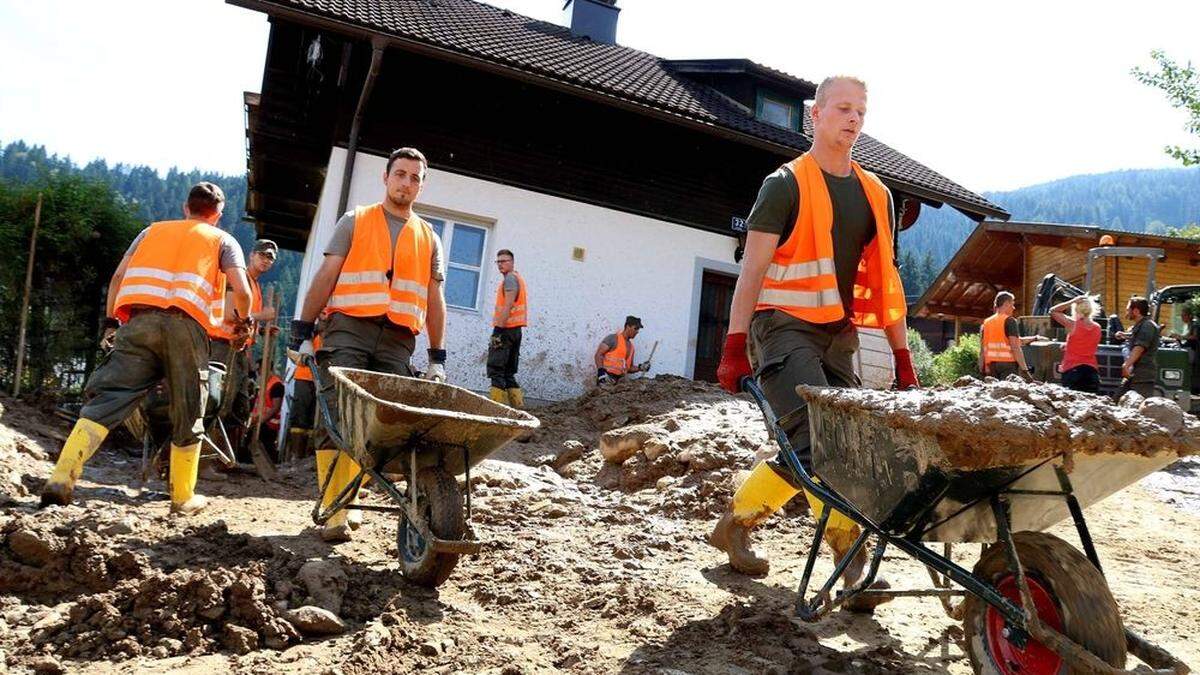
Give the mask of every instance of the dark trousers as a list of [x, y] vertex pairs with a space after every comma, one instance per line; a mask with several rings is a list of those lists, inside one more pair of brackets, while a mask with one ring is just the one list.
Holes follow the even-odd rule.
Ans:
[[848, 322], [843, 326], [833, 327], [805, 322], [778, 310], [756, 312], [751, 324], [750, 334], [752, 355], [756, 378], [781, 425], [806, 468], [811, 467], [811, 445], [806, 401], [796, 392], [796, 386], [804, 384], [819, 386], [858, 387], [862, 384], [853, 367], [853, 357], [860, 347], [856, 328]]
[[312, 380], [298, 380], [293, 381], [293, 389], [289, 412], [289, 427], [293, 429], [301, 429], [310, 430], [314, 428], [316, 402], [315, 395], [315, 386]]
[[172, 426], [171, 442], [179, 447], [197, 443], [203, 430], [203, 415], [208, 373], [209, 343], [205, 329], [187, 314], [176, 310], [143, 309], [137, 312], [116, 332], [114, 349], [105, 357], [85, 386], [85, 402], [79, 415], [110, 429], [122, 422], [144, 398], [148, 391], [165, 378]]
[[407, 329], [392, 323], [384, 317], [363, 318], [350, 316], [339, 312], [330, 315], [322, 331], [322, 345], [316, 354], [322, 385], [319, 395], [326, 401], [335, 424], [340, 423], [337, 412], [338, 407], [335, 381], [329, 371], [330, 366], [349, 367], [405, 376], [413, 376], [410, 362], [415, 346], [415, 335]]
[[1150, 397], [1156, 395], [1154, 388], [1154, 382], [1150, 381], [1135, 382], [1128, 378], [1124, 378], [1120, 386], [1114, 396], [1118, 401], [1127, 391], [1135, 391], [1144, 397]]
[[1062, 385], [1072, 390], [1096, 394], [1099, 390], [1099, 375], [1097, 369], [1089, 365], [1079, 365], [1067, 370], [1062, 373]]
[[1016, 375], [1019, 371], [1019, 365], [1014, 361], [1009, 362], [993, 362], [987, 365], [988, 371], [987, 375], [1001, 380], [1005, 379], [1010, 375]]
[[515, 378], [519, 364], [519, 354], [522, 338], [522, 327], [502, 328], [494, 332], [489, 345], [487, 360], [487, 374], [491, 382], [491, 386], [501, 389], [512, 389], [521, 387]]

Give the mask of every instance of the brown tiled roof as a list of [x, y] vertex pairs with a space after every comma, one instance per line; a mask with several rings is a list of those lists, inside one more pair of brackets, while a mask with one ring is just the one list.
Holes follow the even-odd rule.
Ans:
[[[806, 135], [762, 122], [709, 87], [672, 71], [669, 61], [630, 47], [600, 43], [572, 35], [567, 27], [533, 19], [473, 0], [228, 0], [234, 4], [274, 14], [304, 15], [336, 22], [348, 27], [408, 40], [510, 68], [719, 129], [731, 131], [799, 152], [809, 149], [810, 141]], [[920, 196], [946, 202], [974, 214], [1007, 217], [1005, 210], [936, 172], [864, 134], [856, 150], [856, 158], [867, 168], [908, 187]]]

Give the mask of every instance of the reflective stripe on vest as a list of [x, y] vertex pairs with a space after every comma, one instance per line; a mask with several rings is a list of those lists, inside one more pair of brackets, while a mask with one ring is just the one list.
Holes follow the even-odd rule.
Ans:
[[[357, 317], [387, 316], [390, 321], [418, 333], [423, 329], [428, 308], [428, 286], [431, 279], [431, 262], [433, 250], [433, 229], [414, 213], [402, 227], [394, 249], [382, 204], [356, 208], [352, 243], [334, 289], [327, 304], [326, 312], [338, 312]], [[390, 270], [392, 281], [387, 282]]]
[[[800, 200], [796, 221], [787, 240], [780, 243], [764, 276], [755, 310], [779, 309], [799, 319], [813, 323], [832, 323], [845, 317], [846, 305], [839, 293], [832, 239], [833, 207], [823, 173], [815, 161], [806, 153], [787, 165], [798, 186]], [[904, 318], [906, 311], [903, 288], [895, 265], [887, 189], [877, 177], [852, 162], [852, 168], [864, 190], [875, 224], [875, 236], [863, 251], [850, 304], [853, 324], [865, 327], [886, 327]]]
[[225, 278], [219, 271], [222, 234], [216, 227], [199, 221], [181, 220], [156, 222], [149, 227], [134, 251], [120, 283], [115, 302], [115, 316], [123, 322], [128, 321], [133, 306], [181, 309], [199, 323], [211, 334], [219, 324], [219, 314], [213, 309], [224, 298]]
[[526, 286], [524, 280], [516, 271], [510, 272], [516, 279], [518, 284], [517, 294], [506, 321], [501, 325], [500, 320], [501, 311], [505, 302], [504, 281], [503, 277], [497, 288], [495, 307], [493, 318], [493, 326], [504, 328], [522, 327], [527, 325], [527, 307]]
[[997, 313], [987, 318], [983, 323], [981, 333], [981, 348], [983, 352], [983, 358], [985, 365], [1000, 362], [1015, 362], [1016, 360], [1005, 332], [1005, 325], [1007, 317]]
[[615, 333], [617, 343], [614, 347], [604, 354], [602, 363], [605, 370], [612, 375], [624, 375], [632, 366], [634, 355], [634, 346], [632, 342], [627, 340], [621, 331]]

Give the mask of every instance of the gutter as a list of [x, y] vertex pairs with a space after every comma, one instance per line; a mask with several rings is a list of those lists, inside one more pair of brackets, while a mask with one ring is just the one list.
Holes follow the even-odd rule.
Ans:
[[368, 101], [381, 67], [382, 58], [386, 47], [386, 40], [376, 37], [371, 39], [372, 49], [370, 67], [364, 82], [356, 108], [347, 143], [347, 153], [345, 161], [338, 208], [336, 212], [338, 217], [346, 210], [354, 168], [360, 130], [366, 107]]

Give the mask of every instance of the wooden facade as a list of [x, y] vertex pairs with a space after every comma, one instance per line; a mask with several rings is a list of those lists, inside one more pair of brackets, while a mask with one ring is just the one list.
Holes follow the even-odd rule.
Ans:
[[[1085, 286], [1087, 251], [1098, 245], [1101, 235], [1112, 235], [1115, 245], [1163, 248], [1166, 256], [1156, 264], [1156, 287], [1200, 283], [1200, 240], [1101, 229], [1087, 226], [1034, 223], [983, 221], [974, 231], [923, 296], [913, 305], [912, 315], [977, 323], [992, 313], [992, 301], [997, 291], [1006, 290], [1015, 294], [1018, 315], [1030, 314], [1037, 286], [1046, 275], [1053, 274], [1081, 289]], [[1147, 260], [1137, 258], [1107, 258], [1097, 262], [1091, 292], [1099, 294], [1105, 314], [1121, 314], [1129, 296], [1146, 294]]]

